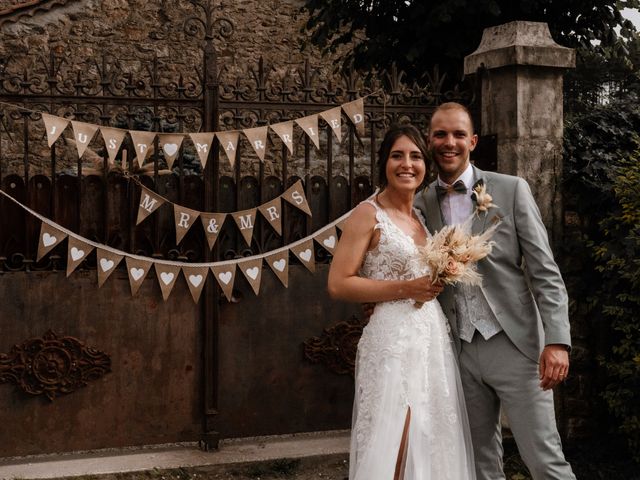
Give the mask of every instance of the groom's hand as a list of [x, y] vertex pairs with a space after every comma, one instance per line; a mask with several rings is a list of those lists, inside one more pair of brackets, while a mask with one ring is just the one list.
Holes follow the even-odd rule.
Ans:
[[545, 347], [540, 356], [539, 369], [540, 386], [544, 390], [548, 390], [553, 388], [561, 382], [565, 380], [568, 374], [569, 368], [569, 354], [566, 346], [561, 344], [550, 344]]

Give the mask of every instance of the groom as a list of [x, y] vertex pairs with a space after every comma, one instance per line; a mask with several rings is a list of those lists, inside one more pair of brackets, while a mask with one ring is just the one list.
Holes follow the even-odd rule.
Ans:
[[477, 265], [484, 281], [481, 287], [458, 286], [445, 288], [438, 298], [450, 322], [459, 357], [461, 376], [469, 416], [478, 480], [503, 480], [500, 411], [504, 411], [522, 457], [535, 480], [576, 479], [564, 457], [555, 419], [552, 388], [565, 379], [568, 373], [570, 340], [566, 289], [550, 249], [546, 230], [528, 185], [522, 178], [481, 171], [470, 164], [470, 154], [477, 142], [469, 112], [464, 106], [451, 102], [439, 106], [432, 116], [428, 133], [429, 147], [438, 169], [439, 178], [416, 198], [415, 205], [424, 213], [429, 230], [433, 233], [447, 224], [461, 223], [475, 210], [473, 186], [484, 185], [495, 206], [477, 215], [472, 224], [472, 233], [477, 234], [499, 221], [499, 225], [493, 237], [495, 244], [492, 253]]

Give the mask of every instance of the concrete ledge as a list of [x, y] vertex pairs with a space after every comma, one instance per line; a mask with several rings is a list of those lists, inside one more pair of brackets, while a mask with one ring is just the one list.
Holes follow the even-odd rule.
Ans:
[[58, 455], [35, 456], [7, 458], [0, 461], [0, 479], [20, 478], [25, 479], [68, 477], [87, 475], [96, 475], [162, 469], [202, 467], [267, 461], [286, 458], [291, 459], [339, 455], [346, 455], [349, 450], [349, 431], [331, 431], [245, 439], [222, 440], [219, 451], [207, 452], [200, 450], [196, 444], [184, 444], [144, 447], [133, 450], [111, 450]]

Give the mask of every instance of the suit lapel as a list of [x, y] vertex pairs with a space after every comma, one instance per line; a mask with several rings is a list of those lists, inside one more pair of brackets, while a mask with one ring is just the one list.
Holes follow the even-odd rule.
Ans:
[[[480, 212], [474, 213], [474, 218], [472, 224], [472, 234], [476, 235], [480, 234], [485, 231], [486, 227], [486, 223], [488, 215], [488, 211]], [[491, 181], [486, 177], [484, 172], [474, 166], [473, 168], [474, 172], [474, 177], [477, 181], [481, 179], [483, 180], [487, 192], [490, 193], [491, 189]], [[475, 201], [474, 203], [474, 212], [475, 210]]]
[[432, 183], [423, 193], [425, 200], [426, 211], [425, 215], [427, 223], [427, 227], [431, 234], [433, 234], [442, 228], [444, 223], [443, 220], [439, 200], [434, 187], [435, 183]]

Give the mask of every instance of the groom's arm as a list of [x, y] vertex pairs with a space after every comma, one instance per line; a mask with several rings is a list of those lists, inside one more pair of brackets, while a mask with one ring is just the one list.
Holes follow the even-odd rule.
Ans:
[[565, 285], [552, 253], [548, 238], [547, 231], [544, 225], [538, 208], [528, 185], [523, 179], [518, 179], [515, 190], [514, 207], [514, 221], [522, 254], [524, 258], [533, 293], [542, 319], [545, 333], [545, 345], [556, 344], [571, 345], [568, 311], [568, 297]]

